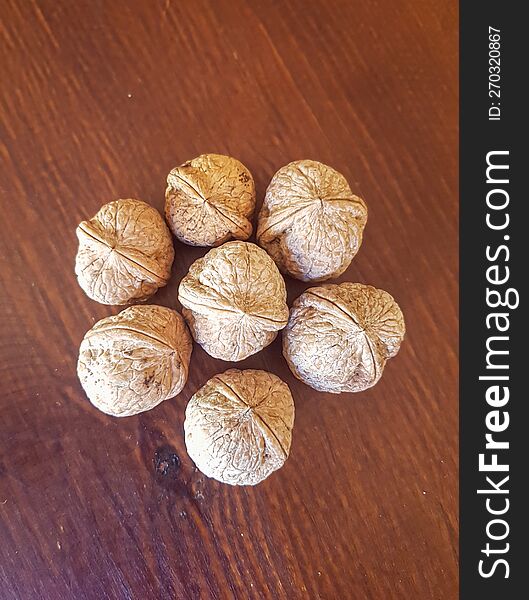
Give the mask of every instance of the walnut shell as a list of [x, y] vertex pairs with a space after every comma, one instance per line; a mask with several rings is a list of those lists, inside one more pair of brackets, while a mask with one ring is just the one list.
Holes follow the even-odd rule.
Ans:
[[242, 370], [231, 369], [210, 379], [190, 400], [186, 409], [184, 426], [187, 451], [199, 470], [207, 476], [232, 485], [256, 485], [283, 465], [289, 454], [294, 418], [294, 403], [288, 386], [277, 376], [262, 370]]
[[89, 330], [81, 343], [77, 368], [80, 381], [89, 399], [96, 408], [110, 415], [121, 417], [133, 415], [153, 408], [161, 402], [178, 394], [186, 384], [192, 347], [192, 340], [184, 320], [179, 313], [169, 308], [152, 305], [140, 305], [127, 308], [117, 315], [102, 319]]
[[299, 160], [282, 167], [273, 177], [267, 189], [265, 199], [258, 218], [257, 241], [272, 257], [282, 271], [304, 281], [321, 281], [336, 277], [345, 271], [361, 245], [363, 230], [367, 220], [367, 209], [363, 200], [352, 193], [345, 177], [330, 167], [312, 160]]
[[89, 297], [103, 304], [121, 305], [146, 299], [156, 292], [158, 288], [166, 285], [170, 276], [174, 253], [171, 235], [163, 219], [156, 209], [142, 201], [131, 199], [120, 199], [104, 205], [92, 219], [81, 222], [76, 231], [80, 243], [76, 258], [75, 271], [80, 285]]
[[194, 262], [180, 284], [178, 297], [184, 308], [182, 312], [191, 330], [193, 337], [211, 356], [228, 361], [239, 361], [259, 351], [272, 342], [288, 320], [285, 283], [274, 262], [261, 248], [248, 242], [232, 241], [210, 251], [202, 258]]
[[255, 189], [253, 177], [247, 168], [236, 159], [218, 154], [204, 154], [173, 169], [167, 177], [166, 204], [166, 218], [173, 233], [183, 243], [196, 246], [217, 246], [232, 238], [243, 240], [248, 239], [252, 232], [251, 218], [255, 208]]
[[362, 391], [376, 384], [381, 376], [387, 359], [396, 355], [405, 333], [404, 319], [401, 310], [391, 295], [385, 291], [366, 285], [346, 282], [341, 284], [332, 284], [310, 288], [294, 301], [288, 324], [283, 333], [283, 353], [291, 370], [296, 377], [315, 389], [334, 393]]

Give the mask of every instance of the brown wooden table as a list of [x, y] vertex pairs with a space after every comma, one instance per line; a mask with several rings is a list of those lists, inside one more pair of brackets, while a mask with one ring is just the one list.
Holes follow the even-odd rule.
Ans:
[[[0, 596], [1, 600], [275, 598], [450, 600], [457, 595], [457, 100], [457, 10], [455, 1], [197, 1], [4, 0], [1, 4], [0, 189], [1, 314], [0, 367]], [[292, 377], [280, 353], [280, 339], [239, 366], [269, 369], [290, 384], [297, 406], [292, 452], [284, 468], [256, 488], [233, 488], [203, 477], [184, 451], [182, 423], [187, 400], [210, 376], [229, 367], [195, 346], [189, 381], [181, 395], [142, 415], [123, 419], [109, 418], [91, 407], [77, 380], [76, 363], [79, 341], [96, 320], [118, 311], [89, 300], [77, 285], [73, 270], [77, 222], [94, 214], [102, 203], [120, 197], [138, 197], [162, 210], [166, 175], [171, 167], [206, 151], [230, 154], [244, 162], [255, 176], [259, 202], [274, 171], [291, 160], [311, 157], [338, 168], [368, 204], [369, 216], [363, 246], [342, 280], [365, 282], [391, 291], [405, 312], [408, 333], [399, 355], [388, 364], [382, 382], [366, 393], [336, 396], [311, 390]], [[177, 243], [173, 279], [152, 301], [177, 308], [176, 286], [193, 260], [205, 253]], [[308, 285], [288, 279], [289, 303]]]

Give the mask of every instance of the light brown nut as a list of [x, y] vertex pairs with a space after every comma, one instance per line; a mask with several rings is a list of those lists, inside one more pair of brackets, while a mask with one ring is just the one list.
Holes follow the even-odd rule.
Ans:
[[294, 419], [294, 403], [288, 386], [275, 375], [261, 370], [242, 370], [231, 369], [210, 379], [190, 400], [186, 409], [184, 426], [187, 451], [199, 470], [207, 476], [232, 485], [256, 485], [282, 466], [289, 455]]
[[75, 271], [80, 285], [89, 297], [103, 304], [120, 305], [145, 300], [168, 282], [174, 257], [174, 250], [170, 233], [163, 219], [156, 209], [142, 201], [131, 199], [120, 199], [104, 205], [92, 219], [81, 222], [76, 231], [79, 242], [79, 246], [76, 258]]
[[304, 281], [321, 281], [336, 277], [345, 271], [361, 245], [363, 230], [367, 220], [367, 209], [363, 200], [352, 193], [345, 177], [327, 165], [311, 160], [299, 160], [284, 166], [273, 176], [258, 218], [257, 241], [272, 257], [282, 271]]
[[80, 381], [89, 399], [96, 408], [110, 415], [121, 417], [128, 416], [152, 409], [161, 402], [178, 394], [186, 384], [192, 347], [192, 340], [184, 320], [178, 312], [165, 307], [150, 305], [140, 305], [127, 308], [115, 316], [105, 318], [96, 323], [86, 334], [81, 344], [77, 369]]
[[338, 285], [332, 284], [307, 289], [293, 304], [288, 324], [283, 333], [283, 353], [291, 370], [296, 377], [316, 390], [336, 393], [362, 391], [376, 384], [380, 378], [387, 360], [397, 354], [405, 333], [404, 319], [401, 310], [391, 295], [385, 291], [366, 285], [346, 282]]
[[253, 244], [247, 242], [233, 241], [211, 250], [202, 258], [194, 262], [180, 284], [178, 298], [184, 308], [182, 312], [196, 341], [213, 357], [228, 361], [239, 361], [259, 351], [272, 342], [288, 320], [285, 283], [275, 264], [265, 251]]
[[236, 159], [218, 154], [204, 154], [173, 169], [167, 177], [166, 204], [165, 210], [167, 222], [175, 236], [184, 243], [196, 246], [217, 246], [232, 238], [243, 240], [248, 239], [252, 232], [251, 218], [255, 208], [255, 189], [253, 177], [247, 168]]

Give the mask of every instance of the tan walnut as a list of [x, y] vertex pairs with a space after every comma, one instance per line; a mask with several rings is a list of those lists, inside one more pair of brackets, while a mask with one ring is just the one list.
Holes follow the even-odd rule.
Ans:
[[156, 209], [142, 201], [131, 199], [120, 199], [104, 205], [92, 219], [83, 222], [76, 228], [79, 246], [76, 258], [75, 271], [80, 285], [89, 297], [104, 304], [119, 305], [145, 300], [168, 282], [174, 257], [174, 251], [171, 235], [163, 219]]
[[173, 233], [183, 243], [196, 246], [218, 246], [232, 238], [243, 240], [248, 239], [252, 232], [251, 218], [255, 208], [255, 189], [253, 177], [247, 168], [237, 160], [231, 157], [215, 154], [204, 154], [171, 170], [167, 178], [165, 217]]
[[288, 386], [275, 375], [261, 370], [242, 370], [231, 369], [210, 379], [190, 400], [186, 409], [184, 426], [187, 451], [199, 470], [207, 476], [232, 485], [256, 485], [282, 466], [289, 455], [294, 419], [294, 403]]
[[401, 310], [391, 295], [385, 291], [366, 285], [346, 282], [338, 285], [332, 284], [310, 288], [295, 300], [290, 315], [289, 322], [283, 333], [283, 353], [291, 370], [296, 377], [316, 390], [336, 393], [362, 391], [376, 384], [380, 378], [387, 360], [397, 354], [405, 333], [404, 319]]
[[258, 218], [257, 241], [272, 257], [282, 271], [304, 281], [321, 281], [336, 277], [345, 271], [361, 245], [363, 230], [367, 220], [367, 209], [364, 200], [353, 194], [344, 176], [328, 166], [312, 160], [299, 160], [282, 167], [273, 177], [267, 189], [265, 199]]
[[91, 403], [105, 413], [120, 417], [130, 416], [151, 409], [163, 401], [178, 394], [186, 384], [192, 347], [192, 340], [184, 320], [179, 313], [169, 308], [152, 305], [139, 305], [127, 308], [117, 315], [102, 319], [89, 330], [81, 343], [77, 368], [80, 381]]
[[274, 262], [261, 248], [248, 242], [232, 241], [210, 251], [202, 258], [194, 262], [179, 286], [178, 298], [184, 308], [183, 313], [195, 340], [213, 357], [228, 361], [239, 361], [259, 351], [272, 342], [288, 320], [285, 283]]

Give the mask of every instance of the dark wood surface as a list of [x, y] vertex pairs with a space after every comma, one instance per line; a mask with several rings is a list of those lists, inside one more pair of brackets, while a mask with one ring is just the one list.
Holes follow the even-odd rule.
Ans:
[[[0, 65], [1, 330], [0, 351], [0, 594], [1, 600], [275, 598], [450, 600], [457, 595], [457, 10], [455, 1], [196, 1], [3, 0]], [[279, 340], [239, 366], [269, 369], [290, 384], [297, 406], [291, 455], [284, 468], [256, 488], [234, 488], [209, 480], [196, 471], [185, 451], [182, 424], [187, 399], [212, 375], [229, 367], [195, 346], [188, 385], [180, 396], [143, 415], [119, 420], [97, 412], [83, 395], [75, 371], [79, 341], [95, 321], [118, 310], [90, 301], [77, 285], [73, 270], [77, 222], [93, 215], [102, 203], [120, 197], [138, 197], [162, 210], [166, 175], [171, 167], [204, 152], [228, 153], [242, 160], [255, 175], [259, 202], [274, 171], [291, 160], [311, 157], [338, 168], [368, 204], [369, 219], [362, 248], [342, 279], [369, 283], [392, 292], [405, 313], [408, 333], [399, 355], [389, 362], [382, 381], [369, 392], [337, 396], [317, 393], [294, 379], [281, 356]], [[176, 288], [187, 267], [205, 251], [177, 244], [173, 279], [152, 301], [177, 308]], [[308, 286], [288, 278], [289, 302]]]

